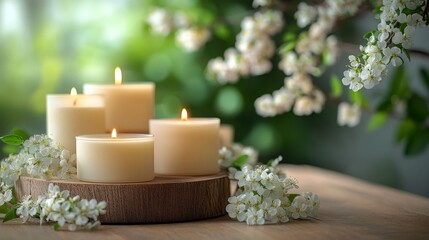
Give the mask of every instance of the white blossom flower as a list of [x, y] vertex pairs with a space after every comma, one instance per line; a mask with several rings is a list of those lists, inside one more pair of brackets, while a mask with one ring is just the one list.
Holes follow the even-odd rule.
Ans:
[[295, 74], [291, 77], [287, 78], [285, 78], [285, 85], [286, 89], [288, 89], [294, 92], [305, 93], [303, 94], [308, 95], [313, 91], [314, 87], [310, 78], [307, 74]]
[[[62, 179], [66, 179], [72, 176], [76, 176], [76, 162], [75, 155], [70, 155], [70, 152], [56, 143], [46, 135], [34, 135], [24, 142], [21, 151], [16, 155], [11, 155], [1, 162], [0, 171], [1, 186], [0, 187], [0, 206], [12, 200], [13, 194], [11, 189], [20, 176], [29, 176], [43, 178], [58, 177]], [[25, 222], [31, 217], [39, 216], [41, 225], [43, 220], [56, 222], [61, 227], [68, 223], [70, 231], [77, 229], [76, 222], [82, 223], [81, 219], [76, 219], [76, 211], [79, 211], [79, 205], [76, 201], [80, 199], [78, 196], [71, 198], [68, 190], [61, 191], [58, 185], [49, 184], [47, 193], [34, 198], [31, 196], [25, 196], [16, 206], [16, 214]], [[99, 214], [104, 214], [107, 205], [104, 201], [98, 202], [94, 199], [89, 201], [90, 209], [86, 213], [85, 217], [90, 220], [81, 226], [86, 229], [100, 225], [97, 219]]]
[[289, 208], [287, 209], [290, 211], [291, 215], [291, 217], [295, 219], [302, 218], [306, 218], [308, 217], [307, 213], [307, 209], [308, 207], [300, 196], [296, 196]]
[[311, 98], [304, 96], [305, 97], [301, 97], [297, 98], [296, 102], [294, 106], [294, 114], [298, 115], [299, 116], [305, 115], [309, 115], [312, 113], [313, 105]]
[[48, 215], [48, 219], [46, 220], [52, 220], [56, 222], [62, 227], [65, 223], [70, 221], [71, 220], [75, 217], [75, 213], [74, 212], [70, 212], [71, 205], [69, 201], [64, 201], [62, 202], [58, 201], [52, 205], [52, 210], [51, 214]]
[[423, 16], [417, 13], [413, 13], [415, 14], [408, 15], [406, 21], [407, 24], [411, 26], [423, 27], [425, 24], [423, 20]]
[[316, 8], [307, 4], [303, 2], [302, 2], [298, 4], [298, 10], [295, 14], [295, 19], [296, 17], [298, 26], [302, 28], [305, 27], [316, 19], [317, 13], [317, 12]]
[[251, 75], [256, 76], [264, 74], [272, 70], [272, 65], [269, 59], [275, 54], [275, 46], [270, 37], [282, 29], [283, 25], [283, 17], [280, 11], [265, 10], [256, 12], [253, 16], [249, 16], [244, 18], [241, 23], [241, 31], [237, 36], [235, 45], [236, 49], [228, 49], [225, 53], [225, 58], [216, 58], [209, 61], [207, 69], [209, 74], [213, 76], [222, 84], [229, 82], [234, 83], [238, 81], [240, 77]]
[[350, 85], [350, 89], [354, 90], [352, 91], [357, 91], [361, 89], [363, 87], [362, 80], [360, 77], [360, 75], [355, 69], [351, 69], [344, 72], [344, 76], [342, 79], [342, 83], [345, 85]]
[[340, 126], [346, 126], [353, 127], [359, 124], [361, 114], [361, 110], [359, 105], [356, 104], [352, 105], [348, 104], [350, 103], [343, 102], [339, 104], [338, 112], [338, 116], [337, 121]]
[[16, 211], [16, 214], [21, 218], [23, 222], [26, 222], [31, 216], [35, 216], [37, 212], [38, 209], [36, 205], [35, 207], [32, 199], [30, 194], [26, 196], [24, 196], [22, 200], [19, 204], [19, 206]]
[[[404, 30], [404, 34], [402, 36], [402, 46], [406, 49], [408, 49], [412, 47], [412, 43], [411, 38], [415, 31], [415, 27], [413, 26], [406, 26]], [[393, 42], [393, 39], [392, 40]]]
[[[409, 49], [412, 45], [411, 39], [414, 34], [416, 27], [425, 26], [421, 12], [414, 12], [409, 10], [416, 10], [419, 6], [423, 12], [425, 1], [421, 0], [403, 1], [393, 1], [383, 0], [383, 4], [381, 8], [380, 21], [377, 28], [378, 31], [373, 31], [365, 47], [361, 47], [361, 55], [358, 60], [351, 62], [349, 70], [344, 72], [343, 82], [346, 86], [350, 84], [350, 88], [357, 91], [363, 87], [368, 89], [373, 87], [379, 83], [387, 72], [387, 65], [391, 64], [395, 67], [400, 66], [403, 62], [401, 55], [403, 49]], [[356, 74], [363, 79], [356, 78], [356, 82], [353, 78]], [[354, 73], [352, 73], [352, 68], [354, 68]]]
[[[17, 206], [16, 213], [25, 223], [30, 217], [40, 216], [40, 224], [42, 224], [43, 220], [56, 222], [61, 227], [68, 223], [68, 229], [72, 231], [76, 230], [79, 226], [85, 229], [91, 229], [99, 225], [101, 223], [97, 219], [100, 214], [105, 214], [107, 205], [107, 203], [103, 201], [98, 202], [94, 199], [88, 200], [84, 199], [80, 200], [79, 196], [70, 197], [68, 191], [61, 191], [57, 185], [49, 184], [47, 193], [43, 195], [38, 196], [37, 199], [33, 199], [31, 195], [24, 196], [21, 202], [19, 202]], [[13, 193], [8, 193], [6, 194], [10, 195]]]
[[384, 21], [382, 21], [382, 22], [378, 24], [378, 29], [380, 32], [378, 39], [379, 41], [383, 41], [387, 39], [392, 31], [392, 27]]
[[267, 94], [258, 98], [255, 102], [255, 106], [257, 114], [264, 117], [268, 117], [275, 116], [276, 114], [276, 105], [275, 105], [271, 95]]
[[195, 28], [187, 28], [178, 30], [176, 37], [176, 40], [177, 44], [184, 48], [187, 51], [192, 52], [197, 50], [202, 47], [201, 46], [205, 44], [210, 37], [210, 33], [207, 29], [203, 28], [199, 28], [193, 27]]
[[247, 219], [246, 221], [248, 225], [256, 225], [254, 224], [262, 225], [265, 223], [264, 214], [264, 213], [262, 209], [257, 210], [257, 209], [252, 207], [252, 208], [249, 209], [247, 213]]
[[408, 1], [404, 1], [405, 6], [411, 10], [415, 10], [418, 6], [421, 6], [424, 1], [422, 0], [406, 0]]
[[150, 12], [148, 17], [147, 19], [148, 25], [149, 23], [153, 32], [164, 36], [168, 35], [171, 32], [173, 24], [173, 20], [170, 13], [167, 12], [167, 10], [160, 8], [156, 8]]
[[312, 193], [305, 193], [301, 196], [297, 196], [291, 204], [288, 198], [288, 191], [294, 188], [298, 188], [296, 180], [285, 177], [277, 165], [283, 158], [279, 157], [271, 161], [271, 166], [261, 165], [254, 167], [247, 165], [240, 170], [236, 171], [234, 179], [238, 180], [238, 184], [239, 188], [234, 195], [228, 199], [228, 204], [226, 208], [228, 214], [231, 218], [236, 219], [241, 222], [245, 220], [248, 225], [285, 222], [289, 221], [289, 217], [296, 218], [306, 218], [315, 215], [320, 203], [318, 196]]
[[320, 200], [318, 196], [318, 195], [315, 194], [310, 192], [305, 192], [303, 195], [303, 197], [308, 201], [308, 205], [311, 207], [308, 209], [312, 208], [317, 210], [319, 208], [320, 204]]
[[[257, 161], [258, 156], [258, 152], [253, 148], [248, 146], [244, 146], [240, 144], [236, 143], [233, 143], [231, 147], [225, 147], [225, 146], [219, 149], [219, 158], [218, 163], [222, 166], [226, 168], [230, 168], [233, 164], [235, 160], [236, 160], [246, 154], [247, 158], [246, 164], [255, 164]], [[232, 177], [233, 179], [235, 175], [234, 171], [234, 175]], [[231, 173], [231, 170], [228, 171]]]
[[384, 56], [382, 60], [382, 61], [384, 64], [388, 64], [391, 60], [393, 66], [397, 67], [401, 65], [402, 63], [402, 59], [400, 58], [401, 52], [401, 50], [397, 47], [393, 47], [391, 48], [387, 48], [383, 49], [383, 52]]
[[325, 48], [324, 52], [325, 56], [325, 60], [327, 65], [331, 65], [335, 63], [337, 57], [339, 52], [338, 47], [338, 41], [336, 37], [332, 35], [328, 37], [327, 36], [325, 43]]
[[267, 6], [272, 0], [253, 0], [252, 6], [254, 7], [254, 8]]
[[7, 189], [7, 190], [3, 192], [4, 191], [0, 192], [0, 206], [2, 206], [2, 205], [11, 201], [13, 196], [12, 194], [12, 190], [11, 189]]
[[274, 91], [273, 96], [273, 103], [276, 109], [277, 114], [278, 113], [281, 112], [285, 112], [290, 110], [294, 102], [295, 98], [295, 94], [283, 87], [282, 88], [276, 91]]

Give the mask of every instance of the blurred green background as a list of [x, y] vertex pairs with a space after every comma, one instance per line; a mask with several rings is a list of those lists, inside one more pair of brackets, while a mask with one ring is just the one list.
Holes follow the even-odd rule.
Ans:
[[[216, 82], [207, 80], [204, 73], [207, 62], [212, 58], [223, 55], [224, 50], [234, 44], [239, 22], [243, 16], [252, 14], [251, 1], [203, 1], [191, 0], [169, 1], [142, 1], [136, 0], [96, 1], [72, 0], [68, 1], [38, 0], [33, 1], [13, 0], [0, 0], [0, 135], [6, 134], [14, 127], [22, 128], [33, 134], [45, 132], [45, 96], [50, 93], [68, 93], [74, 85], [81, 93], [83, 83], [113, 83], [113, 67], [121, 66], [125, 82], [151, 81], [156, 83], [156, 118], [177, 117], [181, 107], [186, 105], [192, 116], [207, 117], [220, 117], [223, 123], [233, 124], [235, 131], [235, 140], [254, 147], [259, 150], [262, 162], [283, 154], [286, 163], [309, 164], [341, 172], [374, 182], [419, 194], [429, 196], [429, 150], [413, 157], [405, 157], [402, 152], [403, 147], [395, 142], [395, 130], [399, 121], [392, 119], [377, 131], [368, 132], [366, 126], [369, 115], [363, 112], [362, 124], [355, 128], [339, 127], [336, 123], [336, 106], [327, 103], [323, 112], [306, 117], [297, 117], [290, 113], [272, 118], [262, 118], [255, 113], [254, 100], [263, 94], [272, 92], [283, 84], [284, 74], [276, 68], [271, 73], [258, 77], [243, 79], [237, 84], [221, 86]], [[150, 9], [155, 6], [184, 11], [201, 23], [209, 23], [219, 18], [233, 23], [220, 35], [214, 35], [202, 49], [195, 53], [186, 53], [175, 45], [174, 36], [164, 37], [153, 35], [144, 22]], [[357, 44], [363, 44], [362, 35], [376, 26], [377, 22], [370, 13], [341, 25], [336, 32], [341, 39]], [[416, 76], [417, 68], [429, 66], [428, 59], [413, 56], [412, 63], [406, 63], [410, 84], [417, 91], [423, 89]], [[341, 75], [345, 68], [347, 54], [343, 54], [336, 65], [328, 70], [321, 78], [315, 80], [315, 84], [329, 92], [329, 77], [333, 74]], [[378, 87], [364, 93], [372, 102], [377, 102], [387, 87], [388, 78]], [[415, 36], [415, 47], [429, 50], [425, 41], [429, 36], [428, 31], [420, 29]], [[285, 16], [287, 23], [293, 21], [293, 8]], [[275, 56], [273, 67], [280, 60]], [[428, 93], [422, 91], [422, 95], [429, 99]]]

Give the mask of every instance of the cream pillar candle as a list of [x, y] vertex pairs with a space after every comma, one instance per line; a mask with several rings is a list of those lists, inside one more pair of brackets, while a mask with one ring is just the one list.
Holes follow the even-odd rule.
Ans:
[[111, 132], [115, 126], [120, 132], [139, 133], [148, 133], [148, 122], [154, 115], [154, 108], [155, 84], [151, 83], [122, 84], [122, 77], [120, 69], [116, 67], [115, 72], [115, 84], [109, 85], [84, 84], [84, 94], [101, 94], [105, 96], [106, 106], [106, 132]]
[[220, 127], [219, 131], [220, 145], [221, 147], [225, 146], [230, 147], [232, 144], [234, 140], [234, 129], [231, 125], [225, 124], [221, 124]]
[[152, 135], [140, 134], [118, 134], [116, 137], [109, 134], [100, 134], [96, 135], [84, 135], [76, 137], [77, 147], [77, 178], [83, 181], [96, 182], [122, 183], [127, 182], [140, 182], [152, 180], [154, 177], [154, 139]]
[[47, 95], [47, 135], [62, 145], [72, 153], [76, 153], [76, 144], [75, 137], [84, 134], [88, 134], [103, 133], [105, 130], [105, 113], [104, 100], [103, 96], [95, 95], [78, 95], [74, 87], [71, 94], [53, 94]]
[[218, 158], [219, 142], [219, 130], [220, 120], [217, 118], [195, 118], [187, 119], [187, 117], [182, 119], [158, 119], [150, 120], [150, 133], [154, 135], [155, 141], [155, 173], [162, 175], [209, 175], [219, 172]]

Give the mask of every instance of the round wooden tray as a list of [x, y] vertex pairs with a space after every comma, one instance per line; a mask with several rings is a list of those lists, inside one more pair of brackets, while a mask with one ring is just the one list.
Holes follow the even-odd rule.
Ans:
[[159, 223], [189, 221], [216, 217], [221, 216], [226, 214], [226, 207], [228, 198], [230, 195], [230, 182], [226, 172], [221, 172], [217, 174], [208, 176], [177, 176], [173, 177], [167, 176], [158, 176], [152, 181], [140, 183], [109, 184], [101, 183], [92, 183], [77, 181], [53, 180], [47, 181], [40, 179], [25, 177], [21, 177], [16, 186], [16, 192], [19, 199], [24, 195], [40, 195], [46, 192], [50, 182], [60, 186], [61, 190], [65, 189], [69, 190], [72, 196], [77, 195], [87, 199], [92, 199], [103, 200], [108, 203], [107, 212], [99, 218], [102, 223], [121, 224], [146, 223]]

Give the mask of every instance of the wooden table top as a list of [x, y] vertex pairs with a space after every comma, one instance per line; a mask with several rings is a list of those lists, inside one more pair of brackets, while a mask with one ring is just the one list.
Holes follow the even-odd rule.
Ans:
[[429, 199], [408, 193], [377, 185], [372, 184], [333, 172], [310, 166], [284, 165], [287, 175], [298, 179], [300, 187], [299, 192], [310, 191], [318, 194], [321, 200], [321, 206], [316, 220], [293, 220], [285, 224], [257, 226], [250, 226], [230, 219], [226, 216], [218, 218], [192, 222], [164, 224], [130, 225], [102, 225], [98, 230], [90, 232], [81, 231], [77, 232], [60, 231], [56, 232], [48, 225], [41, 226], [36, 223], [22, 224], [15, 222], [4, 224], [0, 223], [0, 239], [89, 239], [93, 240], [126, 239], [286, 239], [425, 239], [429, 239]]

